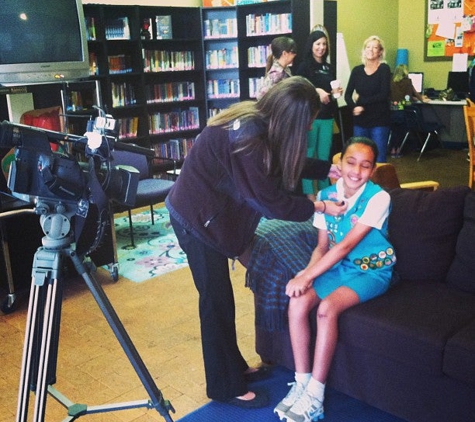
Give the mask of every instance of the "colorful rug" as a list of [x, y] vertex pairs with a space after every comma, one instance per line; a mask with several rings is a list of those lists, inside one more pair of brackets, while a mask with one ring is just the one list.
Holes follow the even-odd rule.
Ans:
[[169, 220], [168, 210], [164, 207], [154, 209], [154, 222], [152, 226], [150, 211], [132, 214], [135, 248], [131, 247], [128, 216], [120, 217], [115, 219], [115, 225], [119, 271], [119, 276], [124, 277], [134, 282], [142, 282], [148, 279], [188, 266], [186, 255], [179, 246]]

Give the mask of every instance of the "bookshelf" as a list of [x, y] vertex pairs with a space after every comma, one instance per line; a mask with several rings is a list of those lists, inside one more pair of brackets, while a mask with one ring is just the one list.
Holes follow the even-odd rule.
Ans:
[[[282, 0], [253, 4], [245, 4], [237, 6], [238, 34], [239, 60], [241, 64], [240, 73], [241, 99], [255, 99], [255, 95], [258, 91], [265, 75], [266, 57], [271, 53], [270, 46], [273, 39], [278, 36], [290, 36], [296, 41], [299, 51], [303, 50], [308, 35], [310, 31], [310, 0]], [[298, 55], [294, 63], [295, 67], [298, 63]]]
[[120, 140], [155, 149], [158, 155], [183, 160], [208, 117], [235, 102], [252, 98], [265, 74], [265, 64], [272, 38], [281, 35], [289, 35], [295, 39], [299, 48], [303, 48], [310, 28], [309, 0], [282, 0], [269, 2], [221, 7], [128, 6], [97, 4], [84, 4], [84, 12], [89, 34], [88, 44], [90, 57], [90, 78], [99, 82], [105, 110], [119, 120]]
[[304, 47], [310, 28], [310, 0], [282, 0], [269, 2], [216, 7], [202, 7], [202, 29], [205, 70], [205, 80], [207, 100], [207, 115], [212, 116], [222, 109], [237, 101], [255, 99], [255, 95], [264, 79], [267, 56], [271, 53], [270, 44], [273, 38], [283, 35], [292, 36], [296, 41], [298, 46]]
[[205, 78], [207, 101], [207, 116], [210, 117], [214, 115], [231, 104], [240, 100], [239, 54], [238, 45], [237, 12], [236, 7], [213, 7], [213, 8], [202, 8], [203, 33], [205, 72]]
[[[88, 43], [90, 58], [90, 78], [97, 81], [101, 86], [105, 111], [118, 120], [120, 140], [155, 149], [157, 155], [182, 161], [199, 133], [206, 123], [206, 103], [204, 88], [204, 73], [201, 28], [201, 11], [198, 7], [124, 6], [93, 4], [85, 4], [84, 11], [88, 32]], [[157, 162], [157, 171], [163, 170]]]

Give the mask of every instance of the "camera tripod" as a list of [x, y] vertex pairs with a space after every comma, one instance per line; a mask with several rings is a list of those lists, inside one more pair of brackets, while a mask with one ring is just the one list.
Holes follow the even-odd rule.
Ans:
[[[74, 208], [62, 203], [43, 204], [36, 204], [36, 213], [40, 215], [40, 224], [45, 235], [42, 240], [42, 244], [35, 253], [32, 268], [32, 278], [19, 388], [16, 422], [26, 422], [29, 408], [30, 390], [35, 392], [34, 422], [44, 422], [46, 407], [46, 400], [48, 393], [67, 409], [67, 416], [64, 421], [73, 421], [83, 415], [143, 407], [157, 410], [166, 421], [173, 422], [168, 412], [174, 410], [170, 402], [165, 400], [156, 385], [102, 288], [91, 273], [92, 263], [87, 262], [76, 253], [72, 235], [70, 217], [75, 214]], [[150, 399], [104, 405], [92, 406], [73, 403], [52, 386], [55, 382], [61, 311], [62, 293], [62, 275], [63, 263], [66, 258], [71, 259], [78, 273], [84, 280], [149, 395]]]

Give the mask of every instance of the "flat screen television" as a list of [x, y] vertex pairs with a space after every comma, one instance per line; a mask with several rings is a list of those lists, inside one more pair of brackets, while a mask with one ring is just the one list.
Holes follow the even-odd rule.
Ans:
[[81, 0], [16, 0], [12, 1], [3, 1], [0, 10], [0, 85], [18, 85], [75, 80], [88, 77], [89, 73], [89, 63], [85, 24], [82, 4]]

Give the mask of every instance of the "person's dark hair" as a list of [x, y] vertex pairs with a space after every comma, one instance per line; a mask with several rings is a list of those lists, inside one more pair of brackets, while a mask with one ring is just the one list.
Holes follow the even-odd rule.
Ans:
[[297, 54], [297, 45], [295, 41], [291, 38], [287, 36], [280, 36], [273, 39], [271, 43], [271, 54], [267, 57], [266, 68], [265, 73], [267, 74], [272, 66], [274, 59], [278, 59], [282, 56], [283, 52], [293, 53]]
[[363, 144], [370, 147], [372, 150], [374, 155], [373, 162], [373, 166], [377, 165], [376, 164], [376, 160], [378, 156], [378, 148], [376, 143], [371, 139], [366, 137], [360, 136], [356, 136], [349, 138], [346, 143], [344, 143], [341, 154], [342, 159], [350, 145], [359, 144]]
[[229, 108], [222, 111], [208, 121], [208, 125], [214, 126], [223, 125], [229, 129], [237, 118], [242, 121], [250, 119], [258, 119], [267, 125], [267, 133], [242, 139], [236, 151], [251, 150], [264, 147], [264, 161], [269, 175], [282, 176], [282, 182], [285, 189], [293, 190], [297, 187], [306, 158], [307, 148], [307, 132], [311, 122], [315, 119], [320, 107], [320, 100], [313, 85], [306, 78], [299, 76], [293, 76], [280, 82], [258, 101], [245, 101], [233, 104]]
[[326, 51], [322, 58], [325, 63], [330, 52], [330, 48], [328, 36], [323, 31], [319, 30], [314, 30], [316, 31], [313, 31], [308, 35], [304, 51], [304, 55], [305, 59], [313, 59], [313, 53], [312, 51], [313, 43], [318, 40], [322, 38], [326, 38], [327, 42], [327, 46]]

